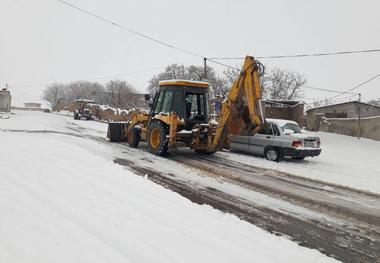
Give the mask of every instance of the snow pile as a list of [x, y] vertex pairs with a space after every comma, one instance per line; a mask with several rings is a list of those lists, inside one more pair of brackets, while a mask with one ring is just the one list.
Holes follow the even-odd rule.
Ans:
[[[0, 136], [0, 161], [0, 262], [166, 262], [336, 262], [316, 251], [304, 248], [284, 238], [272, 235], [234, 216], [222, 213], [207, 206], [199, 206], [180, 196], [126, 170], [112, 162], [112, 147], [89, 139], [47, 132], [37, 132], [42, 128], [48, 130], [56, 128], [55, 132], [64, 132], [66, 128], [62, 129], [62, 119], [69, 117], [34, 112], [29, 115], [17, 114], [10, 119], [1, 121]], [[26, 117], [31, 118], [31, 125], [26, 128], [36, 132], [8, 132], [3, 129], [22, 127]], [[95, 122], [81, 122], [89, 125]], [[57, 123], [51, 122], [54, 117]]]
[[376, 193], [380, 193], [380, 171], [379, 167], [380, 161], [380, 142], [364, 138], [358, 139], [354, 137], [330, 133], [318, 132], [314, 134], [320, 137], [322, 151], [320, 156], [312, 158], [306, 158], [304, 161], [288, 159], [278, 163], [269, 161], [262, 157], [257, 157], [250, 155], [246, 155], [235, 153], [216, 153], [228, 158], [237, 161], [255, 166], [279, 170], [299, 176], [328, 182], [353, 188], [372, 192]]

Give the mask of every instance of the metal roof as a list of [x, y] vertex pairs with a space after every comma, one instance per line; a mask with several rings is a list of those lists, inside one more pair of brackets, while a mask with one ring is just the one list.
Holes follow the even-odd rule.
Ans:
[[197, 81], [183, 80], [179, 79], [176, 79], [172, 80], [168, 80], [160, 81], [159, 84], [161, 86], [169, 85], [170, 86], [187, 86], [198, 87], [207, 88], [209, 87], [209, 83], [205, 82]]
[[332, 107], [340, 105], [349, 104], [361, 104], [366, 106], [370, 106], [378, 108], [380, 108], [380, 106], [375, 105], [362, 102], [356, 101], [348, 101], [350, 102], [346, 102], [334, 104], [323, 106], [312, 108], [307, 110], [306, 112], [317, 109]]

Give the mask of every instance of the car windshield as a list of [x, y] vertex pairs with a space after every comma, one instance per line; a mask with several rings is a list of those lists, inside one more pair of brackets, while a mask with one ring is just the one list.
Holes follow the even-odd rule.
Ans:
[[301, 133], [301, 129], [297, 124], [291, 123], [286, 123], [286, 124], [282, 126], [283, 131], [284, 131], [286, 134], [288, 130], [289, 132], [290, 133]]

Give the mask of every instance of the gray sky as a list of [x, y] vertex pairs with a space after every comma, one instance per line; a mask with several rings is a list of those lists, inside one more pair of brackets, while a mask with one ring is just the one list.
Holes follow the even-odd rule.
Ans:
[[[262, 56], [286, 54], [308, 53], [380, 48], [380, 2], [376, 0], [355, 1], [351, 0], [324, 0], [314, 1], [294, 0], [290, 1], [222, 0], [165, 0], [161, 1], [147, 0], [134, 1], [116, 0], [66, 0], [72, 3], [138, 31], [180, 47], [208, 57]], [[113, 78], [125, 79], [142, 91], [146, 88], [148, 80], [170, 63], [180, 63], [202, 65], [201, 59], [159, 45], [83, 14], [54, 0], [0, 0], [0, 87], [7, 82], [12, 85], [17, 94], [39, 94], [43, 84], [56, 81], [71, 81], [85, 79], [103, 82]], [[343, 56], [262, 60], [268, 67], [280, 67], [302, 73], [307, 77], [309, 85], [317, 87], [344, 91], [362, 82], [380, 72], [380, 53], [344, 55]], [[357, 90], [362, 93], [364, 100], [380, 97], [380, 78]], [[335, 94], [310, 90], [306, 90], [305, 98], [329, 98]], [[243, 61], [223, 61], [231, 65], [238, 65]], [[223, 67], [215, 66], [220, 72]]]

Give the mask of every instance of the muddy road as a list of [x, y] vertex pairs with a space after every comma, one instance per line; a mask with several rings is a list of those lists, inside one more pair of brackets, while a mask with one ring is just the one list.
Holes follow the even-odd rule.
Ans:
[[[152, 158], [146, 152], [146, 146], [142, 145], [140, 149], [131, 149], [124, 143], [116, 146], [123, 150], [122, 154], [115, 157], [114, 162], [124, 166], [143, 176], [148, 175], [149, 179], [169, 189], [178, 193], [196, 203], [209, 205], [224, 212], [231, 213], [272, 233], [285, 236], [304, 246], [318, 250], [327, 255], [335, 258], [344, 262], [380, 262], [380, 196], [339, 186], [298, 177], [286, 173], [265, 169], [242, 163], [225, 159], [218, 156], [196, 155], [191, 151], [179, 150], [167, 156], [165, 162], [158, 163], [160, 158]], [[168, 172], [165, 167], [169, 161], [177, 164], [176, 172]], [[189, 169], [197, 173], [198, 179], [193, 175], [185, 176], [181, 174], [183, 169]], [[144, 157], [136, 159], [136, 153], [143, 151]]]

